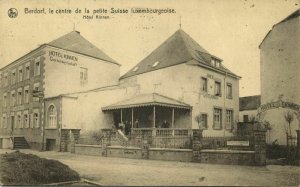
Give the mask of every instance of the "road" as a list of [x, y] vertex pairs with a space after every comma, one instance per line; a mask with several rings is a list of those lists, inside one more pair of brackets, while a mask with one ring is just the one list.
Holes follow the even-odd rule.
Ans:
[[230, 186], [234, 185], [239, 186], [243, 185], [252, 186], [299, 186], [300, 182], [300, 167], [292, 166], [287, 166], [269, 165], [265, 167], [259, 167], [231, 165], [223, 165], [207, 164], [183, 162], [147, 160], [129, 159], [78, 155], [69, 153], [53, 152], [42, 152], [31, 150], [21, 150], [21, 152], [34, 154], [46, 158], [58, 160], [68, 165], [79, 173], [84, 178], [105, 185], [162, 185], [181, 186], [185, 185], [192, 186], [211, 185], [216, 186], [223, 185]]

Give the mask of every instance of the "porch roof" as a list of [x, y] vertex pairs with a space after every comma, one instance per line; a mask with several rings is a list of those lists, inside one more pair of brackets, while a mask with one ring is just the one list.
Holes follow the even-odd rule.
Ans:
[[111, 105], [103, 107], [102, 108], [103, 111], [110, 110], [126, 108], [142, 107], [147, 106], [160, 106], [176, 108], [187, 109], [191, 109], [192, 107], [188, 104], [182, 102], [165, 96], [156, 93], [152, 93], [150, 94], [143, 94], [136, 96], [133, 97], [129, 99], [121, 101]]

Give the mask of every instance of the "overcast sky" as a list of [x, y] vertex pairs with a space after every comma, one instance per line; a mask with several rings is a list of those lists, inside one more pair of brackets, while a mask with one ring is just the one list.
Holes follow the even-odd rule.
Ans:
[[[299, 8], [299, 0], [229, 0], [225, 1], [215, 0], [182, 1], [176, 0], [168, 1], [154, 0], [132, 1], [89, 1], [85, 0], [47, 1], [34, 1], [28, 0], [10, 1], [0, 0], [0, 68], [10, 63], [42, 44], [47, 43], [73, 30], [73, 23], [83, 37], [84, 37], [122, 65], [121, 70], [121, 76], [150, 53], [177, 30], [179, 29], [179, 19], [181, 15], [182, 29], [198, 42], [201, 46], [214, 55], [222, 59], [225, 66], [235, 73], [242, 77], [240, 84], [240, 96], [244, 96], [260, 94], [260, 52], [258, 47], [262, 40], [273, 25], [277, 23]], [[24, 14], [24, 8], [32, 9], [36, 8], [69, 9], [74, 10], [78, 8], [82, 9], [86, 8], [91, 10], [102, 8], [132, 8], [130, 7], [155, 8], [172, 8], [176, 10], [176, 14], [108, 14], [110, 19], [100, 19], [86, 20], [82, 18], [83, 14], [44, 14], [40, 15], [34, 14]], [[9, 18], [7, 12], [9, 8], [16, 8], [19, 14], [17, 18]]]

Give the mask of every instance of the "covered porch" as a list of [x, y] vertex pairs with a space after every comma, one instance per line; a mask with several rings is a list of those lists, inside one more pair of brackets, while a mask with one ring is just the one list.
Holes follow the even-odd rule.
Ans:
[[181, 136], [187, 136], [191, 135], [192, 122], [192, 118], [191, 111], [192, 107], [189, 105], [180, 101], [155, 93], [149, 94], [142, 94], [126, 100], [101, 108], [104, 113], [110, 113], [113, 117], [114, 125], [116, 128], [120, 128], [119, 125], [124, 123], [124, 129], [122, 129], [125, 135], [131, 135], [131, 137], [142, 136], [156, 136], [160, 137]]

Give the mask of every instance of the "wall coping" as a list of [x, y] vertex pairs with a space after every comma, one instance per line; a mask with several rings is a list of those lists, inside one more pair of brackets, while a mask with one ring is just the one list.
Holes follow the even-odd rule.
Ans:
[[192, 152], [192, 149], [182, 149], [168, 148], [149, 148], [149, 150], [154, 151], [171, 151], [186, 152]]
[[231, 153], [236, 154], [242, 153], [251, 154], [255, 154], [255, 151], [251, 151], [235, 150], [225, 150], [209, 149], [204, 149], [200, 151], [202, 152], [200, 153], [222, 153], [233, 154]]
[[93, 147], [102, 148], [102, 146], [100, 145], [95, 145], [81, 144], [75, 144], [75, 148], [76, 146], [79, 147]]
[[118, 146], [107, 146], [107, 148], [116, 149], [128, 149], [141, 150], [141, 148], [137, 147], [132, 147]]
[[[3, 135], [5, 136], [0, 136], [1, 140], [2, 138], [5, 139], [10, 139], [12, 137], [8, 136]], [[21, 135], [20, 137], [22, 137]]]

